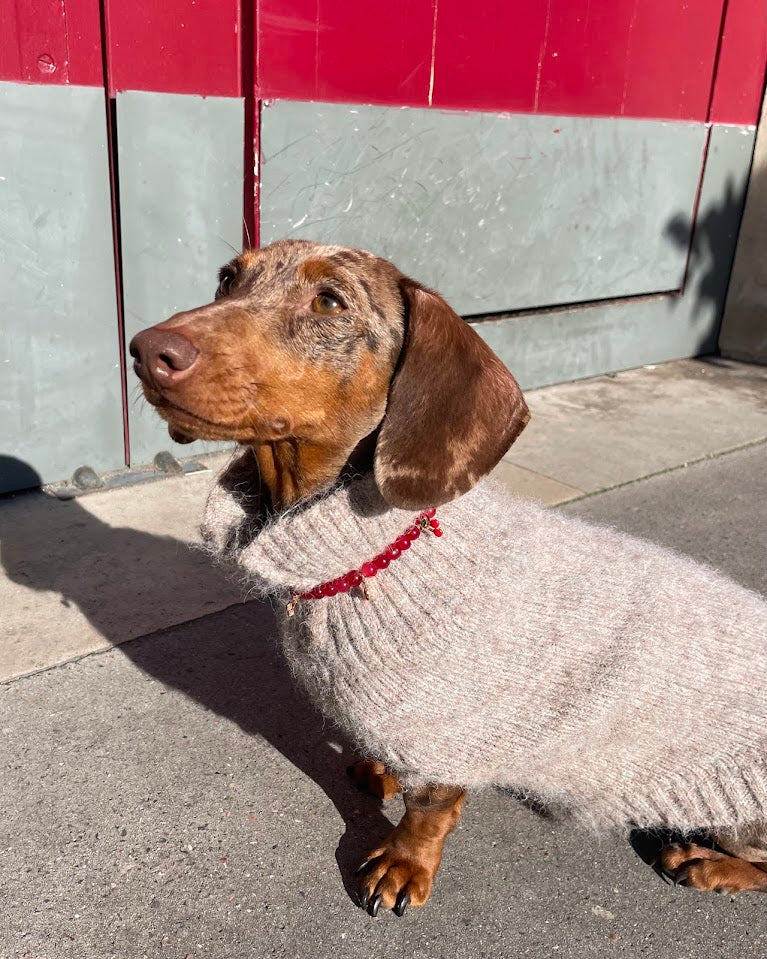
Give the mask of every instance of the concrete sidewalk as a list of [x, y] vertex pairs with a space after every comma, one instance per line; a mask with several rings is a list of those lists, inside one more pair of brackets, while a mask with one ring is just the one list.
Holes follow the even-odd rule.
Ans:
[[[537, 816], [498, 791], [473, 798], [449, 846], [432, 902], [400, 921], [389, 913], [374, 920], [355, 908], [344, 890], [361, 855], [401, 813], [398, 799], [384, 809], [352, 788], [343, 773], [349, 758], [296, 693], [272, 643], [272, 611], [258, 603], [241, 604], [237, 592], [188, 549], [208, 478], [194, 476], [62, 503], [33, 494], [0, 501], [0, 555], [7, 577], [0, 585], [5, 647], [0, 788], [2, 847], [0, 957], [216, 957], [441, 957], [562, 956], [763, 957], [767, 952], [765, 897], [718, 897], [665, 886], [626, 840], [594, 838]], [[538, 391], [530, 395], [534, 421], [499, 473], [516, 488], [574, 514], [630, 530], [709, 562], [767, 595], [767, 370], [687, 362]]]
[[[242, 600], [240, 591], [202, 555], [187, 546], [197, 541], [197, 528], [212, 475], [204, 472], [89, 495], [66, 503], [39, 493], [0, 498], [0, 597], [5, 641], [0, 649], [0, 681], [49, 667], [227, 607]], [[553, 505], [767, 440], [767, 371], [764, 367], [696, 361], [677, 362], [528, 392], [533, 419], [495, 474], [514, 491]], [[214, 470], [226, 460], [226, 455], [201, 458]]]

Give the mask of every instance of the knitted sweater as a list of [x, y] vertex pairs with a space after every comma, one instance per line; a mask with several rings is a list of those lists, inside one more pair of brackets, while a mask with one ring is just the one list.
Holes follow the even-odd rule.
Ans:
[[412, 523], [413, 512], [391, 508], [382, 500], [371, 476], [355, 480], [257, 527], [244, 489], [213, 488], [202, 531], [210, 549], [240, 564], [252, 588], [278, 601], [283, 648], [293, 671], [324, 715], [339, 726], [364, 755], [383, 761], [408, 786], [434, 783], [479, 787], [492, 784], [510, 786], [549, 805], [566, 808], [593, 827], [666, 826], [682, 830], [736, 828], [767, 819], [767, 604], [757, 595], [684, 556], [606, 528], [596, 527], [516, 498], [489, 480], [437, 511], [444, 537], [422, 536], [387, 569], [368, 581], [370, 601], [358, 590], [328, 598], [300, 601], [292, 618], [283, 611], [292, 594], [333, 579], [373, 558]]

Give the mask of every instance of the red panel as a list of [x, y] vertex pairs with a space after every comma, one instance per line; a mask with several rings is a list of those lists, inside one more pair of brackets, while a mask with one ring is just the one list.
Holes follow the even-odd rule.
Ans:
[[110, 94], [120, 90], [137, 90], [208, 95], [239, 96], [241, 91], [241, 74], [239, 56], [239, 0], [106, 0], [109, 50]]
[[538, 65], [542, 40], [546, 33], [547, 13], [547, 0], [528, 0], [524, 3], [475, 3], [469, 15], [463, 0], [439, 0], [434, 63], [433, 105], [447, 108], [492, 109], [513, 112], [533, 112], [535, 108]]
[[98, 0], [61, 0], [65, 6], [68, 36], [68, 43], [70, 60], [69, 65], [69, 82], [73, 84], [90, 85], [103, 85], [103, 65], [102, 54], [100, 12]]
[[426, 105], [428, 95], [434, 14], [432, 0], [389, 0], [386, 4], [368, 3], [357, 0], [259, 0], [258, 90], [259, 96], [404, 105]]
[[468, 18], [465, 0], [440, 0], [438, 21], [433, 102], [435, 106], [560, 114], [624, 116], [705, 120], [723, 0], [697, 0], [694, 4], [678, 0], [661, 4], [644, 0], [529, 0], [525, 3], [478, 6]]
[[767, 60], [767, 4], [762, 0], [729, 0], [725, 21], [710, 117], [713, 122], [745, 124], [752, 124], [758, 121], [765, 76], [765, 64]]
[[[266, 97], [438, 106], [442, 108], [706, 120], [724, 0], [536, 0], [469, 3], [465, 0], [394, 0], [384, 7], [351, 0], [259, 0], [259, 94]], [[765, 0], [729, 0], [753, 8]]]
[[0, 0], [0, 79], [35, 83], [101, 85], [103, 74], [100, 50], [100, 25], [98, 0], [26, 0], [22, 3], [11, 0]]
[[19, 40], [19, 27], [16, 6], [14, 0], [0, 0], [0, 81], [18, 81], [23, 80], [21, 52]]
[[707, 119], [724, 4], [723, 0], [698, 0], [665, 4], [638, 0], [630, 41], [627, 45], [625, 95], [622, 107], [625, 114], [676, 119], [693, 119], [703, 121]]

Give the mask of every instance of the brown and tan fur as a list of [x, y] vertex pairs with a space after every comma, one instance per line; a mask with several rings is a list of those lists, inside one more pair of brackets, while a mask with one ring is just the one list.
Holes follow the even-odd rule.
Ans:
[[[368, 252], [299, 241], [282, 241], [260, 250], [246, 251], [222, 268], [214, 302], [176, 315], [134, 339], [131, 348], [146, 397], [168, 423], [172, 438], [182, 442], [198, 438], [235, 441], [253, 448], [267, 507], [279, 512], [337, 480], [348, 466], [374, 472], [380, 492], [392, 506], [415, 508], [438, 506], [466, 492], [495, 466], [530, 418], [518, 384], [497, 357], [439, 296], [403, 275], [390, 263]], [[446, 838], [458, 820], [466, 794], [459, 788], [438, 785], [404, 795], [406, 815], [383, 844], [371, 852], [360, 871], [360, 903], [375, 915], [382, 904], [401, 915], [408, 905], [420, 906], [428, 899]], [[767, 891], [767, 873], [744, 859], [695, 846], [666, 846], [661, 855], [661, 867], [681, 882], [704, 889]], [[379, 763], [364, 760], [350, 771], [355, 782], [385, 800], [399, 791], [399, 782]], [[197, 355], [179, 364], [161, 350], [163, 335], [179, 334]]]

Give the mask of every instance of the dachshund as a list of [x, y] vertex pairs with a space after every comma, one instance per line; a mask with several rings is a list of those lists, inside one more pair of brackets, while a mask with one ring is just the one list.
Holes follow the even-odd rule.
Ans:
[[[180, 313], [138, 334], [129, 345], [146, 399], [167, 423], [171, 437], [180, 444], [197, 439], [230, 441], [250, 449], [270, 511], [279, 514], [322, 492], [349, 472], [373, 473], [385, 499], [398, 505], [426, 501], [442, 504], [469, 490], [498, 463], [527, 421], [528, 411], [516, 383], [482, 339], [436, 294], [403, 275], [392, 263], [365, 251], [289, 239], [240, 254], [220, 270], [218, 288], [212, 303]], [[388, 839], [365, 858], [360, 879], [360, 904], [375, 915], [382, 904], [401, 915], [407, 906], [419, 907], [428, 900], [447, 836], [458, 822], [466, 792], [457, 786], [436, 784], [404, 791], [405, 814]], [[677, 881], [702, 890], [767, 891], [767, 845], [762, 834], [746, 837], [720, 837], [720, 848], [684, 843], [669, 844], [660, 852], [659, 867]], [[396, 774], [375, 759], [362, 759], [349, 770], [355, 783], [385, 801], [402, 790]], [[408, 339], [408, 318], [418, 311], [420, 336]], [[403, 420], [396, 431], [382, 427], [389, 411]], [[426, 471], [407, 466], [414, 461], [430, 463]]]

